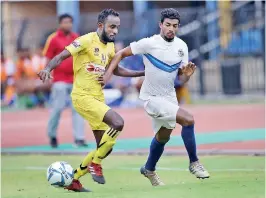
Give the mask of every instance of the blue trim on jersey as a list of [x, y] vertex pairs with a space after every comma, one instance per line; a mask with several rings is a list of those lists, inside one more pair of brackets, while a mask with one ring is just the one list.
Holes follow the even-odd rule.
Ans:
[[144, 54], [145, 57], [156, 67], [166, 72], [169, 72], [170, 73], [178, 69], [180, 65], [183, 62], [181, 61], [178, 63], [171, 65], [169, 65], [161, 61], [150, 54]]

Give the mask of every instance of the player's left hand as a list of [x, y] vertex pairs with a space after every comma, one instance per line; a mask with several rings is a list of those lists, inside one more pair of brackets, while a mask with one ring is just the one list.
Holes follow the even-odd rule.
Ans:
[[196, 69], [196, 65], [194, 63], [190, 62], [185, 66], [184, 66], [181, 70], [183, 74], [189, 77], [193, 74]]

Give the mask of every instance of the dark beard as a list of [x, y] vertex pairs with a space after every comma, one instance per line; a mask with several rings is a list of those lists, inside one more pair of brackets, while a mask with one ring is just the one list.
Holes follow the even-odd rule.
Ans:
[[165, 36], [163, 36], [164, 40], [168, 42], [171, 42], [175, 39], [173, 38], [168, 38]]
[[103, 41], [107, 43], [108, 42], [114, 42], [115, 40], [116, 39], [111, 39], [108, 37], [106, 32], [105, 29], [103, 29], [102, 36], [101, 36]]

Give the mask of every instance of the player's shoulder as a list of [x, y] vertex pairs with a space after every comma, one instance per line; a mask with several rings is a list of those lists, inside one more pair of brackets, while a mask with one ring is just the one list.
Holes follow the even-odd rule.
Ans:
[[95, 34], [94, 36], [93, 32], [92, 32], [85, 34], [78, 37], [75, 41], [76, 42], [82, 45], [87, 44], [85, 43], [89, 44], [87, 43], [92, 43], [92, 42], [95, 38]]
[[81, 38], [89, 40], [91, 40], [95, 39], [96, 33], [95, 32], [92, 32], [85, 34], [79, 37]]
[[186, 42], [178, 37], [175, 37], [175, 43], [179, 46], [183, 46], [181, 47], [187, 48], [187, 46]]
[[157, 34], [154, 34], [154, 35], [150, 37], [151, 38], [149, 39], [158, 40], [156, 41], [161, 40], [161, 35]]
[[158, 38], [157, 35], [152, 35], [154, 36], [145, 37], [137, 41], [132, 42], [132, 44], [138, 43], [142, 45], [147, 47], [152, 45], [153, 43], [154, 45], [154, 41], [155, 43]]
[[151, 42], [155, 41], [159, 41], [160, 39], [160, 35], [156, 34], [154, 35], [153, 35], [149, 37], [143, 38], [146, 39], [146, 40]]

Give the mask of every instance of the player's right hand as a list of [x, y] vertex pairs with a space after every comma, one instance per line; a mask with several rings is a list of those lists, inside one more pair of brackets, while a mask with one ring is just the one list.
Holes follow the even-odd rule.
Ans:
[[50, 71], [49, 71], [45, 69], [42, 70], [37, 74], [40, 78], [41, 81], [42, 79], [43, 83], [50, 79], [54, 79], [53, 78], [51, 75]]
[[182, 74], [184, 74], [189, 77], [193, 74], [196, 69], [196, 65], [194, 63], [190, 62], [188, 64], [181, 69]]

